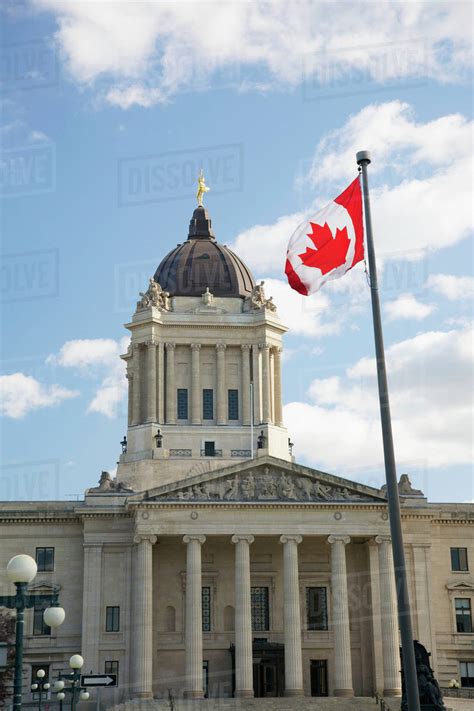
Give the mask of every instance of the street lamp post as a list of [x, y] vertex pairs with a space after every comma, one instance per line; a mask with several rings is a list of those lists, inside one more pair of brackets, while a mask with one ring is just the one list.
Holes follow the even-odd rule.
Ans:
[[35, 606], [36, 603], [49, 603], [52, 607], [46, 609], [44, 613], [44, 622], [51, 627], [58, 627], [65, 620], [65, 612], [58, 604], [58, 593], [48, 594], [41, 594], [29, 593], [27, 589], [28, 585], [35, 578], [37, 571], [37, 565], [32, 557], [22, 554], [13, 557], [9, 562], [6, 569], [7, 577], [16, 587], [16, 595], [0, 595], [0, 606], [16, 610], [15, 666], [14, 670], [13, 711], [20, 711], [22, 700], [22, 684], [24, 621], [24, 610]]
[[82, 656], [77, 653], [70, 658], [69, 663], [70, 666], [73, 671], [70, 677], [71, 682], [72, 686], [71, 691], [72, 696], [71, 701], [71, 711], [75, 711], [76, 705], [76, 692], [80, 687], [81, 670], [84, 663]]
[[52, 691], [56, 693], [56, 697], [59, 702], [60, 710], [61, 711], [62, 711], [62, 703], [65, 697], [64, 689], [65, 685], [64, 681], [61, 680], [63, 679], [59, 679], [54, 683]]
[[45, 679], [46, 672], [42, 669], [37, 669], [36, 676], [38, 680], [31, 685], [31, 689], [33, 692], [37, 691], [39, 692], [39, 696], [38, 711], [41, 711], [42, 707], [42, 697], [43, 691], [48, 691], [50, 687], [50, 683]]

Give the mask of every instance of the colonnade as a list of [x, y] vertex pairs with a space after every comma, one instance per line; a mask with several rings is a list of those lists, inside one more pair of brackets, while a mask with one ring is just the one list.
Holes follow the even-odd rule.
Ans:
[[[153, 599], [152, 590], [152, 548], [157, 536], [139, 535], [134, 538], [136, 544], [135, 559], [133, 675], [132, 683], [134, 696], [145, 698], [152, 696], [152, 661], [153, 655], [152, 632]], [[350, 540], [349, 535], [329, 535], [327, 542], [331, 548], [331, 620], [334, 648], [334, 696], [353, 697], [352, 667], [346, 559], [346, 547]], [[186, 548], [185, 635], [185, 691], [189, 698], [203, 697], [202, 667], [203, 663], [201, 549], [207, 538], [201, 534], [187, 534], [182, 538]], [[252, 534], [235, 534], [230, 539], [235, 548], [235, 697], [253, 697], [253, 677], [250, 548], [255, 539]], [[283, 626], [285, 653], [285, 695], [290, 696], [303, 695], [303, 676], [298, 554], [298, 546], [303, 538], [297, 534], [284, 534], [279, 540], [283, 547]], [[389, 536], [377, 536], [374, 541], [378, 544], [380, 586], [382, 603], [381, 618], [383, 649], [384, 694], [400, 695], [399, 648], [394, 575], [391, 559], [391, 542]]]
[[[146, 422], [156, 422], [160, 424], [176, 425], [176, 389], [183, 386], [177, 383], [175, 360], [176, 343], [151, 339], [145, 343], [134, 344], [131, 357], [127, 360], [127, 376], [129, 384], [129, 425], [137, 425]], [[273, 423], [278, 426], [283, 425], [281, 376], [281, 348], [265, 342], [258, 344], [241, 344], [240, 414], [239, 419], [243, 425], [251, 425], [250, 403], [250, 384], [253, 380], [254, 404], [254, 423]], [[227, 411], [226, 343], [216, 343], [216, 372], [215, 389], [216, 397], [215, 420], [217, 425], [228, 425]], [[202, 424], [201, 343], [189, 344], [191, 355], [190, 422], [194, 425]]]

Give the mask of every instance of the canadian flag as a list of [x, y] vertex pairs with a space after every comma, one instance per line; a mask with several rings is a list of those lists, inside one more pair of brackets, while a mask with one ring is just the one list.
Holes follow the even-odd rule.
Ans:
[[339, 278], [364, 258], [364, 235], [360, 178], [358, 176], [344, 192], [310, 219], [299, 225], [289, 241], [285, 270], [290, 286], [301, 294], [307, 295], [317, 292], [327, 280]]

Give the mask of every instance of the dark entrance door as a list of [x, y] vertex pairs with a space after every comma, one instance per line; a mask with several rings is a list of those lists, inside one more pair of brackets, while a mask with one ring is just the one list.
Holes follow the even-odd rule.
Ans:
[[[253, 639], [253, 679], [254, 693], [255, 697], [278, 697], [284, 695], [284, 645], [277, 643], [270, 643], [263, 639]], [[235, 648], [231, 644], [230, 651], [232, 658], [233, 682], [233, 691], [235, 691]]]
[[311, 689], [311, 696], [315, 696], [319, 697], [324, 696], [328, 696], [327, 669], [327, 660], [311, 660], [310, 663]]

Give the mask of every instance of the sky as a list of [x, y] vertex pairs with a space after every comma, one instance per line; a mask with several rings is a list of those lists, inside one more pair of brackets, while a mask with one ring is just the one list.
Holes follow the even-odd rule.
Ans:
[[232, 247], [265, 285], [289, 330], [285, 338], [283, 380], [284, 414], [298, 462], [377, 487], [385, 482], [369, 293], [363, 263], [309, 298], [290, 291], [283, 272], [287, 242], [298, 224], [338, 195], [357, 175], [355, 152], [364, 148], [372, 153], [369, 175], [398, 474], [406, 473], [431, 501], [474, 501], [472, 403], [473, 398], [472, 99], [472, 5], [461, 2], [173, 2], [142, 2], [32, 0], [3, 3], [0, 60], [1, 359], [0, 382], [1, 445], [0, 500], [76, 499], [97, 482], [102, 470], [114, 472], [126, 426], [126, 382], [121, 359], [128, 340], [123, 324], [130, 320], [137, 297], [165, 254], [185, 239], [194, 204], [196, 173], [202, 165], [210, 190], [205, 199], [218, 240]]

